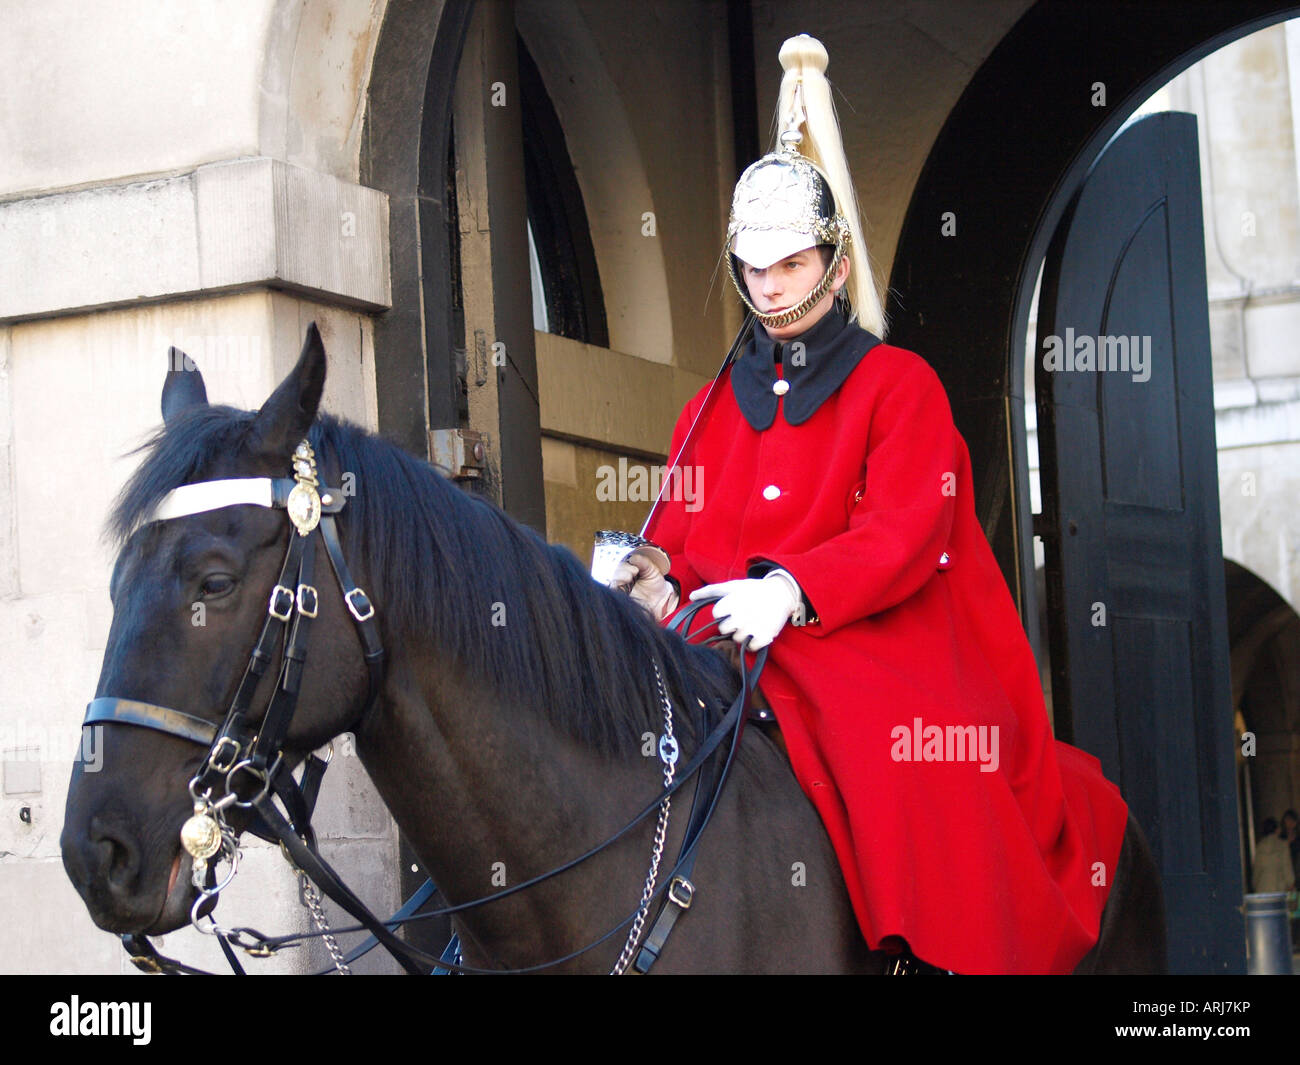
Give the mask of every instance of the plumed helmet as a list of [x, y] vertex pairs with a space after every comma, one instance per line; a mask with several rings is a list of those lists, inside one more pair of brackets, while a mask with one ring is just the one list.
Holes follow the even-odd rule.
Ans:
[[[828, 182], [820, 170], [797, 150], [802, 137], [796, 130], [786, 134], [782, 151], [764, 156], [745, 170], [735, 188], [728, 230], [729, 261], [733, 283], [747, 307], [763, 325], [779, 327], [799, 320], [829, 292], [839, 265], [852, 240], [846, 218], [837, 212]], [[822, 245], [834, 246], [834, 254], [818, 284], [797, 304], [778, 314], [764, 314], [753, 305], [737, 265], [738, 260], [763, 270], [795, 253]]]
[[[884, 316], [866, 256], [852, 184], [825, 74], [828, 58], [824, 47], [812, 37], [801, 35], [786, 41], [779, 52], [784, 72], [778, 108], [779, 148], [756, 161], [743, 172], [734, 190], [725, 251], [732, 281], [743, 302], [760, 323], [773, 327], [787, 326], [807, 314], [831, 289], [842, 260], [853, 249], [856, 266], [844, 288], [851, 314], [868, 330], [883, 338]], [[763, 270], [791, 255], [818, 246], [831, 246], [835, 251], [818, 285], [794, 306], [774, 315], [762, 313], [754, 306], [741, 273], [741, 263]]]

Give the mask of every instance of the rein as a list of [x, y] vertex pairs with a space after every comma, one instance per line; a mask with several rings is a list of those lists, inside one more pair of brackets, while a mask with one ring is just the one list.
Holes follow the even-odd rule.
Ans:
[[[158, 506], [150, 520], [165, 520], [243, 503], [285, 509], [294, 528], [280, 573], [268, 601], [267, 615], [229, 710], [220, 726], [169, 707], [107, 696], [90, 702], [83, 725], [124, 724], [150, 728], [209, 748], [189, 787], [195, 813], [182, 826], [181, 841], [192, 860], [192, 882], [200, 893], [191, 910], [191, 923], [205, 934], [215, 935], [235, 973], [244, 974], [232, 947], [259, 958], [317, 936], [324, 938], [337, 972], [379, 944], [409, 973], [422, 974], [434, 970], [481, 973], [532, 972], [563, 964], [604, 943], [630, 924], [634, 926], [614, 972], [624, 972], [635, 953], [634, 971], [648, 972], [677, 918], [690, 907], [695, 890], [690, 878], [698, 843], [715, 809], [739, 747], [747, 705], [767, 657], [767, 648], [758, 652], [752, 670], [741, 670], [741, 688], [735, 700], [686, 765], [677, 773], [677, 745], [672, 736], [671, 703], [659, 678], [667, 725], [659, 744], [665, 771], [665, 787], [614, 835], [567, 863], [491, 895], [415, 915], [414, 911], [437, 890], [427, 881], [395, 915], [382, 923], [346, 885], [318, 851], [310, 821], [329, 756], [308, 755], [298, 781], [285, 764], [283, 746], [296, 706], [312, 621], [317, 617], [319, 597], [313, 579], [316, 534], [320, 536], [362, 644], [369, 684], [363, 722], [376, 705], [384, 680], [384, 655], [370, 598], [350, 577], [334, 519], [347, 501], [340, 490], [319, 487], [313, 450], [305, 440], [294, 450], [294, 479], [258, 478], [203, 482], [174, 489]], [[637, 909], [599, 938], [562, 958], [514, 971], [478, 969], [433, 956], [398, 939], [392, 930], [407, 922], [462, 912], [512, 895], [574, 868], [622, 838], [658, 808], [660, 812], [649, 876]], [[238, 870], [238, 835], [224, 820], [231, 805], [250, 812], [249, 831], [279, 845], [300, 876], [318, 933], [268, 937], [250, 928], [221, 929], [209, 916], [218, 896]], [[661, 885], [655, 888], [671, 796], [699, 774], [680, 854]], [[136, 967], [154, 973], [207, 974], [159, 954], [144, 935], [128, 934], [121, 938]], [[283, 635], [285, 643], [280, 673], [259, 729], [249, 725], [250, 703]], [[360, 923], [333, 933], [326, 922], [312, 883]], [[680, 612], [669, 625], [688, 639], [696, 613], [717, 600], [699, 600]], [[345, 957], [333, 939], [336, 934], [368, 930], [371, 938]], [[643, 945], [638, 944], [651, 902], [664, 896], [660, 912]], [[720, 769], [710, 760], [729, 736], [731, 741]], [[230, 871], [218, 885], [213, 860], [230, 863]]]

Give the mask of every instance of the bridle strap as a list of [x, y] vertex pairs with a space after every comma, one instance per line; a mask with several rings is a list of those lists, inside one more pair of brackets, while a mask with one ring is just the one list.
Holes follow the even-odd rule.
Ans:
[[[437, 894], [439, 890], [431, 879], [426, 879], [423, 883], [383, 925], [391, 928], [401, 925], [414, 916], [419, 909], [432, 897]], [[348, 966], [381, 944], [379, 940], [373, 934], [346, 955], [344, 961]], [[334, 972], [332, 968], [324, 972]]]
[[[700, 839], [711, 818], [736, 753], [746, 717], [743, 711], [735, 726], [732, 745], [719, 771], [715, 771], [715, 763], [712, 759], [702, 764], [678, 858], [654, 923], [646, 934], [628, 975], [645, 975], [657, 961], [676, 922], [687, 910], [693, 900], [694, 887], [691, 879]], [[700, 611], [716, 600], [706, 599], [697, 601], [678, 611], [666, 626], [671, 631], [677, 632], [689, 642], [692, 624]], [[742, 669], [742, 700], [749, 680]], [[757, 671], [753, 682], [756, 689]]]
[[184, 975], [213, 975], [207, 971], [196, 968], [160, 954], [144, 934], [122, 934], [120, 939], [133, 964], [143, 972], [155, 974]]
[[[646, 936], [629, 973], [645, 975], [658, 959], [677, 921], [689, 908], [693, 900], [694, 888], [691, 879], [700, 840], [714, 812], [737, 754], [746, 719], [747, 695], [756, 691], [758, 678], [766, 661], [767, 651], [765, 647], [759, 651], [752, 678], [742, 669], [741, 714], [734, 727], [731, 746], [716, 775], [711, 761], [702, 766], [678, 860], [673, 870], [656, 919]], [[674, 615], [667, 627], [689, 641], [692, 625], [698, 612], [717, 601], [711, 598], [694, 602]], [[715, 625], [715, 621], [705, 625], [701, 632]]]
[[216, 738], [217, 728], [212, 722], [172, 709], [134, 700], [98, 696], [88, 706], [83, 725], [118, 723], [130, 724], [157, 730], [210, 748]]
[[[251, 804], [253, 819], [248, 829], [267, 839], [280, 842], [296, 864], [352, 915], [363, 922], [410, 972], [422, 971], [403, 955], [404, 944], [379, 923], [315, 852], [311, 818], [327, 760], [309, 754], [300, 784], [278, 759], [297, 704], [313, 618], [317, 615], [319, 597], [313, 583], [315, 532], [314, 528], [305, 536], [292, 529], [281, 570], [268, 602], [267, 615], [227, 714], [220, 726], [167, 707], [106, 697], [94, 700], [83, 723], [112, 722], [143, 725], [209, 748], [199, 773], [200, 789], [210, 776], [228, 772], [237, 757], [265, 779], [265, 786]], [[367, 671], [368, 692], [362, 722], [377, 702], [382, 689], [385, 656], [371, 600], [355, 582], [345, 561], [334, 517], [346, 499], [341, 491], [327, 491], [318, 527], [345, 603], [355, 622]], [[242, 503], [284, 507], [295, 480], [259, 478], [209, 482], [184, 486], [168, 494], [154, 513], [156, 521]], [[245, 720], [257, 689], [271, 663], [282, 632], [286, 634], [280, 674], [255, 738]], [[159, 955], [142, 935], [122, 939], [137, 966], [158, 971], [197, 973], [197, 969]], [[242, 971], [226, 939], [217, 937], [236, 972]], [[269, 797], [274, 793], [290, 816], [287, 821]], [[231, 746], [218, 747], [227, 738]]]
[[352, 615], [362, 645], [363, 655], [369, 675], [369, 695], [358, 729], [368, 718], [378, 700], [383, 683], [385, 654], [378, 632], [374, 606], [364, 591], [356, 585], [345, 560], [334, 518], [327, 514], [322, 516], [319, 528], [335, 576], [343, 595], [345, 605]]
[[311, 536], [304, 538], [291, 533], [295, 541], [304, 540], [292, 595], [297, 608], [293, 613], [286, 641], [279, 680], [248, 757], [254, 769], [264, 770], [281, 748], [296, 708], [303, 670], [305, 665], [312, 620], [316, 615], [318, 607], [318, 595], [312, 583], [315, 551]]
[[296, 587], [296, 579], [306, 546], [306, 538], [297, 536], [291, 529], [290, 540], [276, 583], [271, 592], [263, 625], [229, 709], [201, 769], [202, 775], [229, 770], [231, 763], [228, 759], [219, 765], [213, 765], [213, 756], [221, 742], [228, 739], [241, 754], [251, 738], [246, 719], [258, 686], [273, 660], [274, 653], [294, 608], [295, 600], [291, 587]]
[[[289, 496], [297, 482], [294, 478], [249, 478], [219, 479], [184, 485], [170, 491], [159, 502], [150, 516], [150, 521], [163, 521], [241, 504], [283, 509], [287, 506]], [[347, 500], [343, 493], [326, 491], [321, 498], [321, 514], [340, 512]]]

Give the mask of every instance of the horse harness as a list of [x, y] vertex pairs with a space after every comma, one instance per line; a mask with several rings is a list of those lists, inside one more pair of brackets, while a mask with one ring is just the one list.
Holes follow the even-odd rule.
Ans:
[[[200, 932], [215, 935], [234, 972], [244, 974], [233, 947], [260, 958], [315, 936], [323, 937], [337, 973], [378, 944], [384, 946], [407, 972], [487, 972], [426, 953], [396, 937], [392, 930], [408, 921], [452, 914], [504, 898], [569, 870], [620, 839], [656, 810], [660, 811], [649, 872], [637, 910], [592, 943], [566, 956], [522, 971], [537, 971], [570, 961], [632, 926], [613, 973], [645, 973], [655, 964], [677, 919], [691, 906], [695, 889], [690, 879], [699, 840], [712, 815], [739, 747], [747, 707], [768, 653], [760, 650], [751, 671], [741, 670], [741, 691], [688, 763], [677, 772], [678, 746], [672, 727], [672, 705], [656, 665], [656, 678], [666, 720], [658, 747], [664, 770], [664, 789], [613, 836], [564, 865], [491, 895], [416, 915], [436, 890], [429, 880], [389, 919], [381, 923], [318, 852], [310, 820], [330, 755], [308, 754], [297, 780], [285, 762], [283, 747], [296, 707], [312, 623], [318, 612], [318, 593], [313, 581], [316, 536], [320, 535], [344, 601], [358, 632], [369, 677], [363, 722], [371, 713], [383, 688], [385, 656], [371, 599], [351, 578], [334, 519], [347, 502], [343, 491], [318, 485], [315, 453], [306, 439], [294, 449], [292, 478], [253, 478], [209, 481], [178, 487], [162, 499], [150, 520], [167, 520], [243, 503], [285, 509], [293, 527], [283, 564], [269, 598], [266, 618], [230, 707], [221, 726], [167, 707], [105, 695], [90, 702], [83, 725], [124, 724], [150, 728], [209, 748], [189, 786], [195, 812], [181, 828], [181, 843], [192, 858], [192, 883], [201, 892], [191, 908], [191, 921]], [[247, 927], [223, 929], [210, 916], [212, 907], [239, 867], [238, 835], [224, 817], [231, 805], [249, 812], [248, 831], [278, 845], [298, 874], [318, 933], [270, 937]], [[698, 774], [680, 854], [661, 886], [656, 886], [673, 794]], [[198, 974], [203, 971], [159, 954], [144, 934], [125, 934], [122, 942], [137, 967], [151, 973]], [[337, 932], [369, 930], [369, 939], [344, 957], [327, 923], [314, 884], [361, 924]], [[250, 723], [251, 702], [283, 636], [284, 648], [279, 676], [260, 726]], [[687, 636], [696, 613], [714, 600], [701, 600], [680, 612], [671, 625]], [[659, 915], [637, 950], [652, 901], [663, 894]], [[697, 735], [707, 728], [707, 707], [698, 699]], [[229, 862], [230, 870], [218, 884], [215, 870], [220, 862]], [[731, 740], [720, 766], [714, 756], [727, 738]]]

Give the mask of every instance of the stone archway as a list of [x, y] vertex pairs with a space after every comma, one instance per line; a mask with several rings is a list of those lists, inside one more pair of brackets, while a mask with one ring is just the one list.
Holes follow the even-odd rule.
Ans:
[[1096, 156], [1138, 105], [1169, 78], [1230, 41], [1295, 14], [1294, 0], [1248, 0], [1185, 7], [1174, 20], [1165, 8], [1147, 8], [1110, 0], [1081, 6], [1038, 2], [1011, 30], [972, 79], [935, 142], [916, 187], [898, 245], [890, 285], [891, 342], [925, 352], [952, 396], [955, 421], [969, 443], [980, 495], [976, 507], [1024, 618], [1033, 618], [1033, 557], [1024, 423], [1023, 350], [1036, 271], [1065, 208]]
[[1239, 744], [1238, 757], [1243, 838], [1252, 839], [1265, 816], [1279, 817], [1286, 808], [1300, 807], [1300, 615], [1265, 581], [1241, 564], [1225, 558], [1225, 567], [1234, 714], [1239, 716], [1238, 730], [1249, 733], [1249, 744]]

